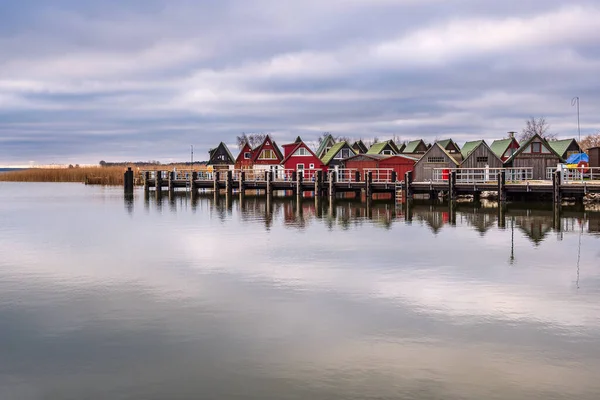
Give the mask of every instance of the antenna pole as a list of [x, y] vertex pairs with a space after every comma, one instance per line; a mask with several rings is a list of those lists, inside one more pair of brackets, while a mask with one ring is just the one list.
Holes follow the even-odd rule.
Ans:
[[577, 96], [573, 98], [571, 102], [571, 105], [574, 106], [576, 105], [577, 109], [577, 118], [578, 136], [579, 140], [578, 138], [579, 143], [581, 141], [580, 126], [580, 118], [579, 101], [579, 97]]

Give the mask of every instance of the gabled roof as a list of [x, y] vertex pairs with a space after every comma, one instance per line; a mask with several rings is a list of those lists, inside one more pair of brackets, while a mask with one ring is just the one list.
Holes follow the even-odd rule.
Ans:
[[509, 147], [513, 140], [517, 141], [513, 138], [505, 138], [507, 139], [495, 140], [490, 147], [493, 153], [497, 155], [498, 157], [502, 157], [505, 153]]
[[456, 156], [460, 156], [460, 153], [455, 153], [454, 155], [448, 152], [444, 147], [439, 144], [439, 142], [436, 142], [431, 146], [417, 162], [419, 162], [422, 160], [426, 160], [426, 158], [427, 154], [437, 147], [438, 147], [442, 150], [444, 154], [448, 156], [451, 161], [457, 166], [460, 164], [460, 160], [456, 160], [458, 159], [454, 157]]
[[506, 162], [510, 162], [511, 161], [518, 155], [523, 152], [526, 147], [536, 138], [540, 140], [545, 147], [546, 147], [555, 155], [560, 159], [563, 160], [562, 156], [557, 153], [549, 144], [545, 139], [538, 134], [536, 134], [530, 138], [522, 143], [520, 147], [506, 160]]
[[571, 139], [556, 140], [548, 141], [549, 146], [558, 154], [562, 157], [564, 156], [570, 146], [573, 142], [579, 147], [575, 139], [571, 138]]
[[253, 161], [256, 161], [260, 155], [261, 152], [267, 141], [270, 141], [274, 151], [276, 154], [278, 160], [280, 161], [284, 158], [279, 148], [276, 144], [270, 137], [268, 133], [263, 141], [257, 148], [253, 150]]
[[335, 143], [331, 149], [323, 156], [321, 160], [322, 160], [323, 164], [328, 165], [335, 156], [342, 148], [347, 147], [351, 150], [352, 153], [356, 154], [354, 151], [347, 142], [343, 141], [341, 142]]
[[463, 146], [463, 151], [467, 146], [467, 144], [472, 143], [478, 143], [475, 147], [470, 150], [466, 155], [464, 154], [462, 155], [463, 159], [461, 162], [461, 164], [465, 162], [472, 154], [472, 153], [476, 150], [481, 146], [485, 146], [490, 152], [494, 156], [502, 163], [501, 157], [494, 153], [490, 147], [491, 146], [488, 146], [486, 142], [482, 140], [478, 140], [480, 141], [469, 142], [465, 143], [465, 146]]
[[[301, 147], [305, 148], [308, 152], [320, 161], [322, 162], [310, 148], [310, 147], [305, 144], [305, 143], [301, 141], [299, 142], [297, 141], [291, 144], [295, 144], [295, 146], [291, 149], [289, 153], [281, 162], [281, 164], [285, 163], [289, 158], [293, 156], [296, 151]], [[298, 136], [297, 140], [300, 138]]]
[[415, 162], [419, 160], [419, 158], [414, 157], [404, 154], [387, 155], [381, 154], [368, 154], [364, 153], [362, 154], [358, 154], [350, 157], [344, 160], [345, 162], [357, 158], [365, 158], [375, 160], [382, 160], [397, 157], [399, 157], [410, 160]]
[[359, 148], [359, 150], [365, 153], [369, 150], [368, 149], [361, 139], [353, 143], [351, 147], [352, 147], [354, 150], [355, 146]]
[[407, 143], [403, 151], [403, 153], [414, 153], [418, 146], [421, 142], [424, 144], [426, 143], [421, 139], [417, 139], [419, 140], [414, 140]]
[[322, 139], [317, 149], [315, 154], [319, 157], [324, 157], [326, 148], [328, 145], [332, 146], [335, 144], [335, 140], [331, 134], [329, 134], [323, 139]]
[[248, 141], [246, 141], [240, 150], [240, 151], [236, 159], [236, 162], [243, 160], [243, 154], [249, 152], [251, 153], [251, 159], [252, 157], [252, 149]]
[[380, 154], [387, 145], [391, 146], [393, 151], [397, 153], [399, 152], [395, 144], [392, 140], [386, 140], [388, 141], [379, 142], [372, 145], [369, 149], [366, 154]]
[[460, 148], [456, 142], [455, 142], [451, 139], [446, 139], [437, 141], [443, 148], [447, 148], [450, 144], [453, 144], [457, 149], [460, 153]]
[[461, 154], [464, 159], [466, 159], [469, 154], [474, 150], [483, 142], [485, 142], [482, 140], [478, 140], [474, 141], [466, 142], [461, 149]]
[[236, 158], [235, 159], [224, 142], [220, 142], [220, 143], [216, 148], [210, 149], [209, 150], [209, 156], [211, 160], [213, 155], [213, 154], [218, 148], [222, 146], [225, 150], [229, 157], [231, 161], [231, 162], [235, 162]]

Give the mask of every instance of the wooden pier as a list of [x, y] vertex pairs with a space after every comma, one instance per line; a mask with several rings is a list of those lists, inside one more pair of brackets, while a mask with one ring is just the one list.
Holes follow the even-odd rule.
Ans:
[[[392, 169], [373, 169], [360, 171], [355, 169], [341, 169], [324, 172], [320, 170], [305, 170], [300, 173], [290, 170], [265, 171], [258, 170], [186, 171], [170, 171], [164, 170], [142, 171], [142, 181], [146, 192], [153, 190], [159, 197], [164, 190], [172, 193], [178, 190], [186, 190], [194, 194], [211, 191], [217, 194], [224, 192], [229, 195], [237, 193], [243, 197], [248, 190], [271, 196], [275, 192], [300, 196], [310, 191], [316, 197], [328, 197], [332, 199], [339, 193], [354, 192], [359, 198], [363, 193], [367, 199], [378, 193], [389, 193], [394, 200], [411, 200], [417, 195], [426, 195], [433, 200], [442, 194], [452, 201], [456, 200], [459, 196], [472, 195], [476, 199], [484, 192], [497, 192], [498, 202], [504, 202], [510, 199], [535, 196], [551, 198], [553, 203], [559, 203], [565, 198], [574, 198], [581, 201], [587, 193], [600, 193], [600, 168], [596, 171], [590, 168], [580, 171], [574, 170], [548, 171], [548, 180], [532, 180], [530, 168], [482, 168], [478, 169], [435, 169], [432, 180], [426, 182], [414, 181], [410, 171], [403, 177], [398, 177]], [[125, 172], [125, 193], [133, 192], [133, 171], [129, 170]]]

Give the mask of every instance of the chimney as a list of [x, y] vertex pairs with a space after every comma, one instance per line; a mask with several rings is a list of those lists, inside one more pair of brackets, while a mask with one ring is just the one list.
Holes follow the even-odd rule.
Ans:
[[511, 131], [508, 132], [509, 138], [513, 138], [514, 140], [515, 134], [517, 132]]

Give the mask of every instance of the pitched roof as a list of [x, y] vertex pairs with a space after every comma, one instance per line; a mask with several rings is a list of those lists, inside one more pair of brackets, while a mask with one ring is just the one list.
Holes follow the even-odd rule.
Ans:
[[332, 144], [331, 145], [335, 144], [335, 140], [331, 134], [329, 134], [324, 138], [322, 139], [317, 149], [315, 154], [318, 156], [323, 157], [325, 154], [325, 150], [328, 144]]
[[515, 138], [507, 138], [505, 139], [495, 140], [490, 147], [493, 153], [497, 155], [498, 157], [502, 157], [514, 139]]
[[460, 150], [460, 148], [456, 142], [455, 142], [451, 139], [446, 139], [437, 141], [442, 147], [446, 148], [449, 144], [453, 144], [457, 149], [459, 152]]
[[326, 165], [330, 163], [331, 161], [335, 156], [342, 148], [347, 147], [351, 150], [352, 153], [356, 154], [352, 148], [344, 141], [336, 143], [331, 148], [322, 158], [322, 162]]
[[387, 141], [375, 143], [369, 148], [366, 154], [380, 154], [387, 145], [391, 146], [393, 150], [397, 152], [397, 148], [393, 142], [394, 141], [388, 140]]
[[365, 145], [362, 140], [358, 140], [353, 143], [351, 147], [354, 149], [356, 145], [356, 148], [357, 146], [359, 150], [365, 153], [369, 150], [367, 148]]
[[421, 142], [425, 143], [424, 142], [422, 139], [417, 139], [419, 140], [414, 140], [407, 143], [403, 151], [403, 153], [414, 153], [420, 143]]
[[501, 162], [502, 162], [501, 157], [494, 153], [490, 147], [484, 140], [478, 140], [480, 141], [469, 142], [465, 143], [465, 146], [463, 146], [463, 151], [467, 146], [467, 144], [473, 143], [477, 143], [475, 147], [474, 147], [465, 154], [462, 154], [463, 160], [462, 158], [461, 164], [465, 162], [471, 155], [475, 150], [481, 146], [483, 146], [487, 147], [490, 152]]
[[255, 149], [253, 151], [253, 160], [256, 161], [260, 155], [262, 149], [267, 141], [270, 141], [274, 151], [276, 154], [278, 160], [280, 161], [284, 158], [279, 148], [276, 143], [272, 140], [268, 134], [267, 134], [265, 138], [261, 144]]
[[[426, 160], [426, 155], [434, 149], [435, 149], [435, 146], [439, 147], [444, 154], [457, 166], [459, 165], [462, 158], [463, 157], [460, 157], [460, 153], [450, 154], [444, 147], [439, 144], [439, 142], [436, 142], [431, 146], [417, 162], [419, 162], [422, 160]], [[456, 160], [458, 155], [461, 159]]]
[[465, 158], [483, 142], [485, 142], [482, 140], [478, 140], [474, 141], [466, 142], [461, 149], [461, 154], [464, 160], [464, 158]]
[[374, 160], [380, 160], [392, 158], [396, 157], [400, 157], [411, 160], [412, 161], [418, 161], [419, 159], [420, 158], [410, 156], [405, 154], [386, 155], [382, 154], [368, 154], [364, 153], [362, 154], [357, 154], [348, 158], [343, 161], [346, 161], [351, 160], [357, 158], [366, 158]]
[[[310, 148], [311, 147], [307, 146], [303, 141], [297, 142], [291, 143], [296, 145], [291, 149], [289, 153], [281, 162], [281, 164], [284, 164], [288, 159], [292, 157], [297, 150], [301, 147], [305, 148], [308, 152], [320, 161], [322, 162]], [[300, 137], [296, 138], [299, 139]]]
[[557, 153], [562, 157], [563, 157], [572, 143], [574, 141], [577, 145], [576, 140], [572, 138], [570, 139], [556, 140], [548, 141], [549, 146]]
[[535, 134], [530, 138], [522, 143], [520, 147], [505, 161], [509, 162], [513, 160], [518, 154], [522, 153], [527, 146], [535, 139], [538, 138], [542, 143], [544, 145], [555, 155], [560, 159], [563, 160], [562, 156], [555, 151], [544, 138], [537, 134]]
[[220, 142], [220, 143], [216, 148], [210, 149], [209, 150], [209, 155], [211, 159], [214, 153], [219, 147], [223, 146], [231, 161], [231, 162], [235, 162], [236, 158], [235, 159], [225, 143], [224, 142]]

